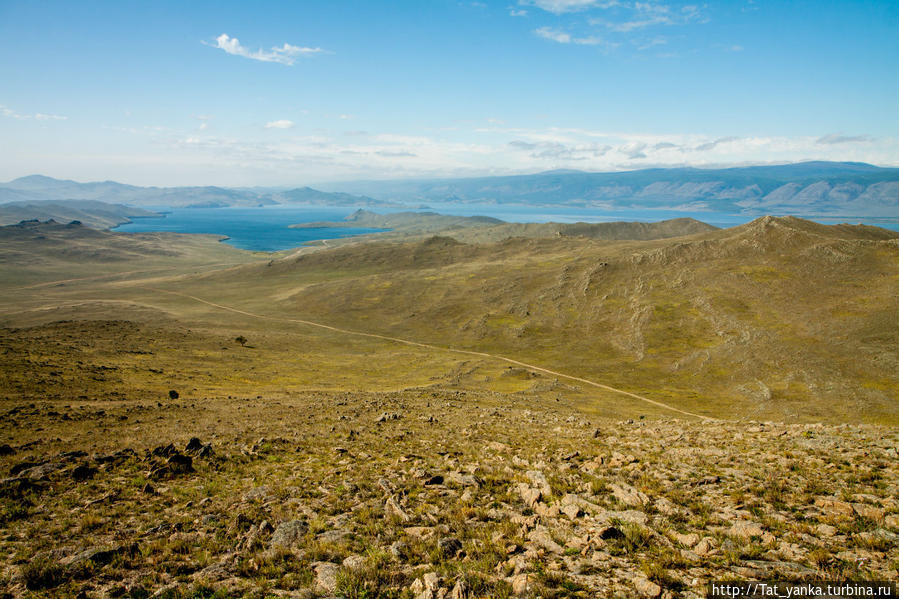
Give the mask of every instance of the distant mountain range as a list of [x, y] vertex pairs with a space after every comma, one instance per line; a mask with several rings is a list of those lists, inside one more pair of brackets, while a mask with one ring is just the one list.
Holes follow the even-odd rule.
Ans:
[[814, 216], [899, 216], [899, 168], [883, 168], [863, 163], [837, 162], [807, 162], [796, 164], [715, 169], [677, 168], [660, 168], [621, 172], [593, 173], [567, 170], [515, 176], [397, 181], [366, 181], [317, 185], [324, 190], [340, 188], [343, 192], [358, 193], [362, 190], [372, 198], [411, 203], [424, 202], [509, 203], [595, 207], [605, 209], [656, 209], [707, 210], [763, 214], [772, 213]]
[[193, 207], [257, 206], [292, 203], [350, 206], [389, 206], [390, 203], [362, 196], [355, 196], [344, 193], [321, 192], [307, 187], [283, 191], [226, 188], [213, 186], [197, 187], [139, 187], [110, 181], [81, 183], [69, 180], [60, 180], [40, 175], [30, 175], [0, 185], [0, 204], [15, 202], [78, 200], [90, 200], [144, 207], [171, 207], [176, 208]]
[[863, 163], [837, 162], [808, 162], [797, 164], [716, 169], [672, 168], [596, 173], [565, 170], [526, 175], [476, 178], [345, 182], [284, 190], [257, 188], [189, 187], [138, 187], [110, 181], [83, 183], [35, 175], [0, 184], [0, 203], [79, 199], [147, 207], [262, 206], [276, 204], [305, 204], [371, 207], [406, 207], [427, 202], [502, 203], [598, 208], [606, 210], [661, 209], [675, 210], [741, 212], [749, 215], [768, 214], [793, 214], [805, 216], [840, 216], [899, 217], [899, 168], [883, 168]]

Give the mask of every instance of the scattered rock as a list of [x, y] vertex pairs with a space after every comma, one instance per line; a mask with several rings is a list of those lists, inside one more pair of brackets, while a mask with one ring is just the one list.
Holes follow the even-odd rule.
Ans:
[[407, 522], [411, 520], [410, 516], [403, 510], [395, 500], [391, 497], [386, 500], [385, 505], [385, 510], [387, 514], [397, 518], [403, 522]]
[[21, 497], [29, 493], [39, 493], [47, 487], [47, 483], [23, 477], [15, 477], [0, 480], [0, 497], [16, 499]]
[[679, 543], [687, 547], [692, 548], [698, 543], [700, 539], [699, 535], [695, 533], [683, 534], [675, 532], [672, 535], [674, 539]]
[[280, 548], [291, 549], [298, 547], [302, 542], [304, 537], [308, 531], [308, 526], [305, 521], [299, 520], [282, 521], [273, 532], [270, 542], [270, 549]]
[[745, 560], [740, 563], [744, 567], [749, 568], [755, 572], [761, 572], [766, 577], [777, 576], [796, 579], [810, 579], [818, 575], [815, 570], [794, 562], [777, 561], [749, 560]]
[[194, 472], [192, 464], [192, 458], [188, 456], [179, 453], [175, 453], [168, 458], [164, 469], [166, 474], [175, 475], [187, 474]]
[[569, 517], [571, 520], [575, 520], [582, 512], [578, 505], [571, 503], [563, 505], [560, 509], [562, 513]]
[[93, 477], [98, 471], [96, 468], [83, 464], [74, 468], [71, 473], [72, 479], [78, 482], [87, 480]]
[[426, 539], [432, 537], [435, 533], [434, 528], [430, 527], [414, 526], [416, 527], [408, 527], [404, 528], [404, 532], [408, 535], [417, 538], [422, 539]]
[[464, 578], [460, 578], [456, 583], [450, 593], [450, 599], [467, 599], [468, 595], [468, 588], [465, 582]]
[[747, 540], [753, 537], [761, 537], [764, 533], [763, 529], [757, 524], [753, 522], [743, 521], [734, 522], [727, 534], [733, 537]]
[[361, 569], [364, 565], [366, 561], [365, 557], [358, 555], [350, 555], [343, 560], [342, 565], [346, 568], [350, 570], [356, 570]]
[[173, 455], [179, 453], [173, 444], [169, 444], [164, 446], [158, 446], [151, 451], [151, 455], [163, 458], [167, 458]]
[[850, 518], [854, 515], [854, 511], [852, 507], [849, 503], [830, 497], [817, 497], [814, 504], [819, 507], [824, 515], [836, 519], [843, 519]]
[[530, 590], [529, 577], [527, 573], [523, 573], [514, 576], [511, 578], [510, 583], [514, 595], [519, 596], [526, 594]]
[[552, 497], [552, 491], [548, 481], [543, 473], [539, 471], [527, 471], [526, 475], [530, 480], [534, 486], [538, 488], [544, 497]]
[[611, 484], [609, 486], [615, 498], [625, 505], [632, 507], [637, 507], [647, 505], [650, 501], [648, 496], [640, 491], [629, 485], [623, 483], [621, 484]]
[[542, 526], [537, 526], [534, 530], [529, 533], [528, 538], [529, 540], [550, 552], [556, 554], [563, 554], [565, 549], [554, 540], [553, 540], [546, 527]]
[[389, 550], [392, 555], [401, 561], [406, 561], [409, 556], [409, 546], [405, 543], [401, 541], [396, 541], [390, 546]]
[[698, 544], [693, 548], [693, 552], [701, 557], [706, 556], [712, 553], [717, 547], [715, 540], [711, 537], [707, 536], [700, 540]]
[[641, 596], [649, 598], [654, 598], [659, 596], [662, 591], [661, 587], [647, 578], [642, 576], [636, 576], [633, 580], [634, 587]]
[[884, 515], [884, 510], [870, 505], [859, 503], [853, 503], [851, 506], [853, 510], [858, 516], [877, 522], [883, 519]]
[[60, 560], [61, 565], [71, 569], [79, 566], [88, 562], [101, 566], [110, 563], [120, 552], [120, 548], [116, 547], [92, 547], [76, 554]]
[[438, 548], [445, 559], [450, 559], [455, 558], [462, 549], [462, 543], [458, 539], [451, 537], [446, 537], [438, 540]]
[[337, 584], [337, 577], [340, 567], [336, 564], [328, 562], [314, 562], [311, 564], [316, 576], [313, 589], [317, 592], [331, 594], [336, 590]]
[[542, 494], [540, 490], [529, 486], [525, 483], [519, 483], [518, 487], [518, 491], [522, 499], [527, 506], [531, 508], [535, 507], [542, 497]]

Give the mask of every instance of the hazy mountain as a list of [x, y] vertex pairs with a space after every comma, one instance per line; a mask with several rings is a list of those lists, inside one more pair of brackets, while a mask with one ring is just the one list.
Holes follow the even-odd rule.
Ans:
[[352, 193], [365, 193], [377, 199], [410, 202], [442, 201], [543, 204], [599, 207], [608, 209], [645, 208], [651, 209], [672, 208], [698, 210], [742, 211], [751, 214], [772, 213], [799, 213], [804, 215], [895, 216], [899, 211], [899, 169], [878, 167], [862, 163], [809, 162], [797, 164], [717, 169], [661, 168], [622, 172], [596, 173], [573, 171], [552, 171], [530, 175], [452, 179], [389, 181], [366, 181], [317, 185], [324, 189], [338, 189]]
[[272, 193], [267, 196], [276, 203], [289, 204], [321, 204], [341, 206], [383, 205], [388, 203], [364, 196], [338, 192], [325, 192], [306, 187]]
[[204, 207], [227, 206], [250, 206], [292, 203], [345, 206], [394, 207], [403, 204], [442, 201], [470, 203], [515, 203], [595, 207], [605, 209], [667, 209], [742, 212], [752, 215], [774, 213], [810, 216], [896, 216], [899, 212], [899, 168], [884, 168], [862, 163], [809, 162], [796, 164], [718, 169], [674, 168], [601, 173], [560, 170], [529, 175], [451, 179], [344, 182], [292, 189], [200, 187], [136, 187], [110, 181], [83, 183], [35, 175], [0, 184], [0, 203], [15, 201], [85, 199], [141, 206]]
[[31, 175], [0, 185], [0, 203], [17, 202], [79, 200], [95, 200], [111, 203], [150, 207], [196, 207], [255, 206], [291, 203], [350, 206], [368, 206], [389, 204], [372, 198], [341, 193], [321, 192], [307, 187], [290, 190], [227, 188], [212, 186], [178, 187], [138, 187], [110, 181], [81, 183], [69, 180], [60, 180], [40, 175]]

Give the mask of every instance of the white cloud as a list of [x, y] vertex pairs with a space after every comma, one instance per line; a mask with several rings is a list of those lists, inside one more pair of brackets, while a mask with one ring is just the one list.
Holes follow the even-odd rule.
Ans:
[[201, 114], [199, 115], [194, 115], [193, 119], [194, 118], [200, 121], [198, 128], [198, 130], [203, 131], [207, 130], [209, 126], [209, 122], [213, 117], [209, 115]]
[[[476, 176], [495, 174], [511, 174], [569, 168], [591, 171], [630, 170], [651, 167], [695, 166], [700, 167], [796, 162], [807, 159], [868, 162], [883, 165], [899, 165], [899, 138], [836, 133], [801, 136], [737, 137], [720, 134], [662, 134], [552, 127], [525, 128], [495, 124], [485, 129], [472, 122], [466, 127], [419, 136], [386, 132], [365, 134], [340, 130], [312, 135], [259, 135], [249, 138], [208, 135], [195, 131], [169, 131], [147, 137], [154, 148], [159, 148], [152, 156], [140, 158], [195, 178], [200, 170], [209, 174], [207, 179], [223, 185], [242, 177], [247, 184], [271, 185], [286, 182], [376, 178]], [[191, 165], [199, 171], [185, 170], [184, 165]], [[128, 155], [113, 160], [127, 160]]]
[[264, 62], [273, 62], [289, 66], [293, 65], [298, 57], [313, 55], [324, 52], [322, 48], [301, 47], [284, 43], [281, 47], [276, 46], [267, 51], [260, 49], [252, 51], [241, 45], [238, 39], [224, 33], [217, 37], [214, 44], [202, 42], [207, 45], [220, 49], [230, 54]]
[[289, 120], [277, 120], [266, 123], [264, 127], [267, 129], [288, 129], [294, 127], [295, 123]]
[[666, 38], [659, 36], [651, 39], [636, 43], [637, 49], [642, 51], [658, 46], [665, 45], [669, 42]]
[[622, 33], [626, 33], [654, 26], [662, 26], [685, 25], [691, 23], [703, 23], [708, 22], [708, 18], [700, 7], [696, 5], [686, 5], [677, 10], [666, 4], [650, 2], [636, 2], [626, 7], [629, 12], [629, 19], [616, 21], [603, 18], [590, 18], [589, 23], [593, 25], [599, 25], [607, 27], [611, 31]]
[[38, 113], [33, 116], [37, 120], [44, 120], [42, 121], [51, 120], [67, 120], [68, 117], [54, 114], [48, 114]]
[[554, 30], [548, 27], [542, 27], [534, 31], [539, 37], [557, 42], [566, 44], [571, 43], [572, 39], [570, 34], [558, 30]]
[[739, 141], [739, 137], [730, 136], [728, 137], [724, 137], [703, 143], [694, 148], [694, 151], [699, 151], [699, 152], [711, 150], [722, 144], [730, 143], [735, 141]]
[[19, 120], [23, 120], [29, 118], [28, 116], [20, 114], [13, 110], [5, 106], [0, 105], [0, 112], [4, 117], [13, 118]]
[[[564, 25], [559, 22], [542, 26], [534, 31], [540, 37], [565, 44], [600, 46], [607, 48], [616, 48], [626, 41], [640, 52], [668, 43], [667, 39], [659, 35], [649, 37], [648, 33], [661, 27], [682, 26], [708, 22], [707, 5], [690, 4], [686, 5], [654, 1], [611, 0], [607, 1], [593, 0], [520, 0], [519, 4], [537, 7], [565, 19]], [[743, 50], [739, 45], [727, 46], [727, 51], [736, 52]], [[585, 13], [566, 17], [563, 13]], [[597, 30], [607, 34], [598, 36]]]
[[867, 135], [848, 136], [840, 134], [828, 134], [817, 139], [816, 144], [829, 145], [851, 143], [857, 143], [873, 141], [871, 137]]
[[52, 114], [36, 113], [32, 115], [30, 114], [23, 114], [16, 111], [3, 105], [0, 105], [0, 115], [18, 120], [28, 120], [32, 119], [40, 121], [63, 120], [67, 120], [69, 117]]
[[573, 43], [579, 45], [600, 45], [613, 47], [617, 45], [595, 36], [579, 37], [574, 37], [570, 34], [561, 30], [557, 30], [547, 27], [543, 27], [535, 30], [535, 34], [539, 37], [560, 43], [565, 44]]
[[594, 8], [610, 8], [619, 5], [619, 2], [615, 0], [607, 0], [603, 1], [599, 0], [520, 0], [520, 4], [535, 6], [553, 14], [559, 14], [582, 11]]
[[509, 15], [513, 17], [524, 17], [528, 14], [527, 10], [521, 9], [516, 9], [510, 6], [509, 11]]

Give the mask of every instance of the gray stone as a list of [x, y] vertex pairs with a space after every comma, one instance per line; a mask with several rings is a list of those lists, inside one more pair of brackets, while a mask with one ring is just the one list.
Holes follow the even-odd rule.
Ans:
[[308, 525], [303, 520], [293, 520], [280, 523], [271, 537], [270, 544], [271, 549], [281, 548], [290, 549], [294, 548], [301, 544], [305, 535], [308, 531]]

